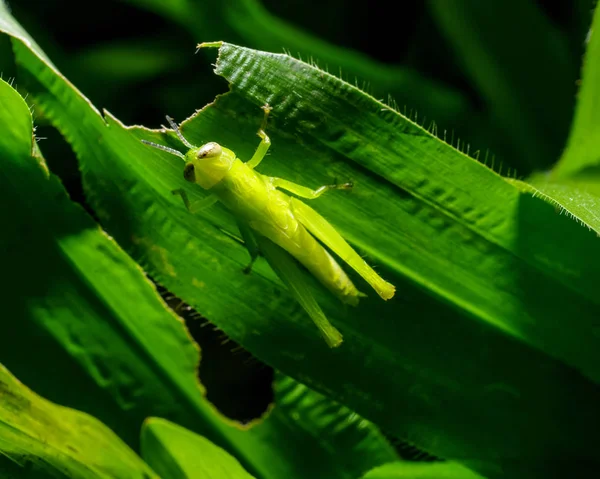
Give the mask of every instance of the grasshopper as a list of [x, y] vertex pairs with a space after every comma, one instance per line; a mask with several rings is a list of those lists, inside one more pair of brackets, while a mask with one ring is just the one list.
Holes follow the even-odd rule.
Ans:
[[267, 153], [271, 142], [265, 131], [271, 107], [265, 104], [263, 121], [258, 132], [261, 141], [251, 159], [245, 163], [238, 159], [233, 151], [215, 142], [210, 142], [198, 147], [188, 142], [172, 119], [167, 116], [168, 122], [188, 151], [184, 154], [174, 149], [144, 140], [142, 142], [180, 157], [186, 162], [183, 171], [184, 179], [212, 192], [210, 195], [191, 204], [184, 189], [172, 190], [173, 195], [180, 195], [188, 211], [194, 214], [220, 201], [236, 218], [242, 237], [251, 257], [250, 263], [244, 270], [249, 273], [260, 252], [264, 256], [294, 297], [305, 310], [317, 326], [330, 347], [340, 346], [343, 336], [328, 320], [311, 293], [300, 269], [292, 257], [296, 259], [328, 289], [344, 303], [355, 306], [363, 295], [355, 286], [331, 254], [322, 246], [321, 241], [368, 282], [384, 301], [393, 298], [395, 287], [381, 278], [342, 237], [329, 222], [314, 210], [296, 198], [288, 196], [281, 189], [301, 198], [312, 200], [319, 197], [328, 190], [352, 188], [352, 184], [326, 185], [314, 190], [281, 178], [264, 176], [255, 170]]

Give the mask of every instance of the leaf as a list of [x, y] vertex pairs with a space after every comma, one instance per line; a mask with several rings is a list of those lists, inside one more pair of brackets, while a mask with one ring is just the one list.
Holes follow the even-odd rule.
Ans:
[[[226, 305], [235, 300], [223, 297], [228, 285], [241, 280], [234, 273], [246, 260], [237, 260], [231, 277], [224, 279], [225, 267], [209, 281], [216, 289], [206, 301], [183, 284], [169, 281], [170, 286], [258, 356], [294, 376], [344, 400], [346, 404], [395, 433], [438, 455], [463, 461], [485, 472], [506, 468], [516, 477], [529, 477], [517, 458], [548, 465], [550, 458], [536, 448], [543, 443], [550, 449], [558, 447], [569, 457], [580, 457], [586, 441], [575, 446], [572, 437], [587, 437], [587, 425], [573, 418], [566, 406], [561, 420], [539, 405], [548, 401], [543, 391], [553, 390], [553, 404], [557, 379], [568, 380], [582, 402], [598, 394], [597, 388], [554, 359], [559, 358], [597, 378], [597, 339], [587, 333], [597, 325], [598, 302], [591, 286], [598, 278], [599, 264], [588, 254], [598, 248], [595, 238], [560, 216], [539, 200], [531, 199], [491, 171], [451, 149], [410, 122], [329, 75], [285, 56], [268, 54], [222, 44], [216, 70], [232, 82], [232, 91], [182, 126], [184, 133], [193, 144], [215, 139], [247, 159], [256, 143], [253, 139], [260, 120], [258, 107], [268, 101], [274, 108], [274, 120], [269, 126], [274, 152], [261, 172], [316, 187], [335, 178], [352, 179], [357, 186], [351, 196], [330, 196], [316, 207], [373, 261], [385, 264], [383, 276], [397, 285], [402, 295], [388, 307], [372, 299], [355, 312], [344, 311], [323, 296], [319, 301], [347, 339], [340, 351], [325, 354], [306, 332], [306, 317], [283, 301], [270, 306], [286, 319], [287, 335], [277, 319], [264, 323], [270, 311], [252, 285], [234, 286], [236, 300], [253, 306], [238, 312], [239, 318], [218, 313], [214, 294]], [[191, 235], [205, 246], [212, 227], [229, 229], [225, 217], [219, 224], [217, 209]], [[516, 429], [537, 445], [532, 449], [517, 447], [510, 438]], [[394, 404], [402, 396], [410, 408], [399, 413]], [[189, 266], [190, 255], [175, 268], [183, 274]], [[484, 400], [480, 394], [464, 395], [464, 390], [489, 391]], [[418, 289], [425, 288], [439, 301], [434, 303]], [[562, 424], [560, 435], [550, 432], [557, 420]], [[226, 255], [233, 258], [237, 251], [232, 243]], [[547, 241], [560, 233], [561, 244]], [[251, 321], [260, 335], [249, 334]], [[197, 272], [206, 259], [191, 267]], [[443, 407], [433, 397], [444, 397]], [[596, 456], [587, 448], [584, 457]], [[255, 270], [267, 278], [269, 272]], [[466, 420], [465, 410], [474, 414]]]
[[172, 19], [191, 33], [195, 39], [206, 41], [216, 38], [258, 49], [277, 53], [287, 51], [306, 60], [311, 59], [333, 73], [340, 74], [350, 82], [362, 85], [375, 97], [389, 99], [410, 111], [421, 119], [432, 119], [448, 128], [455, 128], [469, 121], [471, 127], [479, 127], [475, 121], [473, 109], [465, 97], [456, 90], [427, 77], [412, 69], [379, 62], [359, 52], [332, 44], [271, 14], [259, 0], [227, 0], [220, 2], [197, 2], [186, 0], [167, 2], [152, 0], [129, 0], [129, 2], [156, 12]]
[[571, 115], [576, 67], [572, 62], [566, 39], [535, 2], [518, 0], [484, 2], [469, 0], [446, 2], [433, 0], [429, 2], [431, 12], [465, 68], [467, 74], [485, 102], [505, 142], [510, 143], [513, 149], [513, 156], [523, 157], [529, 170], [550, 166], [561, 151]]
[[[278, 416], [288, 429], [298, 429], [302, 431], [300, 437], [307, 442], [313, 442], [319, 445], [309, 461], [325, 465], [334, 462], [336, 457], [340, 466], [349, 471], [367, 472], [373, 463], [382, 464], [399, 460], [396, 452], [376, 426], [346, 407], [282, 374], [277, 374], [274, 386], [276, 407], [272, 413]], [[328, 472], [323, 469], [323, 475], [330, 478], [334, 471]], [[273, 443], [285, 442], [284, 438], [280, 441], [272, 440]], [[310, 470], [306, 469], [306, 474], [310, 474]]]
[[422, 463], [398, 462], [378, 467], [368, 472], [362, 479], [484, 479], [483, 477], [455, 463], [447, 462]]
[[577, 105], [569, 139], [565, 150], [553, 173], [557, 176], [567, 176], [592, 166], [599, 166], [600, 162], [600, 112], [600, 32], [600, 9], [596, 7], [592, 24], [587, 37], [587, 51], [584, 58], [581, 87], [577, 97]]
[[0, 121], [4, 134], [0, 144], [2, 199], [1, 219], [10, 233], [0, 238], [2, 264], [7, 280], [0, 293], [4, 306], [0, 329], [0, 360], [23, 379], [52, 400], [81, 408], [102, 418], [131, 444], [136, 444], [140, 424], [150, 413], [155, 412], [211, 430], [225, 441], [229, 429], [201, 397], [202, 391], [196, 380], [198, 354], [180, 321], [166, 306], [138, 266], [97, 225], [78, 205], [71, 203], [58, 180], [47, 172], [44, 162], [31, 156], [32, 120], [27, 104], [3, 81]]
[[[365, 416], [385, 425], [389, 430], [441, 456], [458, 459], [486, 472], [504, 468], [515, 477], [529, 477], [519, 458], [556, 470], [546, 451], [559, 448], [566, 457], [596, 457], [585, 438], [595, 415], [597, 388], [551, 357], [555, 356], [582, 367], [590, 376], [597, 374], [594, 341], [587, 332], [596, 320], [598, 307], [591, 286], [598, 269], [583, 252], [594, 250], [594, 238], [577, 229], [564, 240], [573, 255], [563, 258], [554, 243], [545, 241], [552, 232], [573, 225], [539, 200], [531, 200], [488, 169], [456, 152], [393, 112], [324, 73], [291, 59], [223, 44], [217, 70], [233, 79], [234, 91], [247, 92], [254, 106], [234, 93], [223, 97], [184, 126], [184, 134], [194, 143], [215, 139], [247, 158], [255, 145], [254, 134], [260, 122], [258, 106], [269, 100], [275, 107], [274, 122], [269, 125], [274, 147], [266, 172], [316, 187], [324, 176], [353, 179], [358, 186], [352, 196], [331, 195], [317, 207], [358, 247], [386, 266], [382, 273], [404, 292], [390, 307], [372, 299], [355, 311], [343, 311], [323, 293], [318, 301], [345, 334], [347, 347], [333, 353], [327, 350], [301, 310], [283, 296], [274, 296], [279, 283], [266, 265], [258, 263], [251, 278], [240, 274], [248, 256], [234, 237], [223, 235], [222, 229], [235, 233], [232, 220], [218, 207], [194, 222], [169, 190], [181, 184], [182, 163], [140, 146], [133, 134], [157, 141], [157, 135], [124, 129], [109, 116], [110, 136], [103, 135], [102, 152], [86, 146], [95, 133], [63, 123], [81, 157], [90, 200], [109, 229], [157, 278], [260, 357], [301, 380], [338, 397]], [[36, 91], [46, 111], [55, 113], [68, 104]], [[174, 252], [167, 263], [153, 252], [155, 247]], [[532, 248], [545, 248], [555, 262], [531, 254]], [[342, 89], [334, 96], [321, 95], [324, 84]], [[576, 324], [561, 329], [561, 318], [573, 318], [577, 307]], [[517, 235], [525, 227], [538, 231], [535, 238]], [[553, 322], [526, 321], [520, 318], [547, 318], [550, 313]], [[435, 302], [419, 291], [425, 286], [439, 301]], [[401, 412], [396, 406], [398, 397], [404, 398]], [[514, 434], [526, 439], [516, 445]], [[327, 110], [347, 112], [330, 116]], [[199, 194], [185, 185], [191, 197]], [[572, 410], [588, 411], [573, 417]], [[572, 273], [565, 279], [563, 269]]]
[[[57, 402], [76, 406], [101, 418], [131, 444], [136, 444], [140, 425], [147, 416], [160, 414], [205, 435], [232, 453], [260, 478], [305, 477], [324, 471], [329, 477], [354, 478], [368, 469], [397, 457], [388, 447], [361, 437], [360, 444], [306, 441], [304, 430], [310, 423], [297, 426], [277, 410], [247, 432], [221, 417], [203, 397], [196, 378], [198, 352], [179, 320], [165, 305], [137, 265], [76, 205], [71, 203], [57, 179], [31, 157], [32, 124], [27, 105], [10, 89], [12, 97], [0, 105], [0, 126], [10, 134], [1, 136], [0, 192], [5, 208], [1, 210], [3, 224], [8, 225], [10, 234], [0, 237], [0, 253], [5, 273], [10, 279], [0, 293], [5, 305], [4, 314], [0, 323], [0, 360], [9, 365], [29, 384]], [[101, 160], [113, 157], [127, 159], [127, 147], [132, 144], [144, 152], [146, 147], [118, 125], [110, 129], [92, 106], [63, 77], [35, 55], [15, 41], [15, 49], [23, 54], [21, 68], [39, 69], [30, 79], [35, 86], [47, 81], [53, 86], [44, 99], [49, 103], [53, 94], [65, 102], [60, 107], [72, 108], [71, 115], [59, 116], [58, 124], [77, 140], [77, 150]], [[153, 259], [168, 265], [169, 253], [141, 240], [138, 247], [148, 248]], [[363, 453], [359, 468], [339, 461], [354, 454], [355, 448]], [[322, 449], [336, 452], [319, 463], [306, 462], [302, 457], [322, 455]], [[113, 187], [107, 176], [104, 193], [119, 201]], [[13, 20], [0, 10], [5, 25]], [[287, 414], [296, 415], [294, 408], [286, 408]], [[129, 185], [135, 196], [135, 181]], [[127, 139], [120, 143], [119, 134]], [[281, 447], [282, 436], [287, 447]], [[79, 137], [84, 130], [89, 136]], [[23, 41], [33, 44], [26, 36]]]
[[95, 418], [75, 410], [56, 405], [37, 395], [22, 384], [0, 364], [0, 473], [3, 477], [18, 478], [43, 477], [82, 478], [149, 479], [158, 477], [138, 456], [109, 429]]
[[539, 197], [553, 205], [559, 213], [571, 218], [576, 222], [594, 231], [600, 236], [600, 181], [600, 177], [591, 169], [584, 173], [570, 178], [557, 178], [544, 174], [539, 174], [528, 178], [527, 182], [515, 180], [511, 181], [523, 191], [530, 193], [535, 197]]
[[[598, 153], [600, 144], [596, 145], [596, 131], [600, 118], [596, 118], [597, 106], [600, 101], [597, 85], [599, 72], [596, 58], [600, 52], [600, 41], [597, 36], [592, 35], [593, 25], [590, 35], [589, 47], [584, 62], [584, 75], [575, 118], [567, 147], [560, 161], [551, 172], [534, 174], [525, 181], [511, 180], [517, 187], [554, 205], [557, 210], [600, 235], [600, 166]], [[600, 29], [600, 9], [596, 9], [594, 20], [596, 29]], [[600, 330], [593, 328], [596, 336]]]
[[[102, 418], [131, 444], [135, 444], [141, 422], [160, 404], [160, 411], [167, 417], [186, 418], [194, 410], [195, 420], [217, 430], [223, 426], [208, 404], [203, 402], [196, 378], [198, 355], [180, 321], [166, 306], [138, 266], [98, 226], [80, 207], [71, 202], [57, 178], [49, 174], [43, 160], [31, 157], [32, 121], [27, 104], [3, 81], [0, 121], [3, 131], [9, 131], [0, 145], [2, 164], [0, 179], [3, 209], [0, 214], [10, 233], [0, 238], [3, 272], [9, 278], [0, 292], [5, 307], [0, 324], [0, 360], [45, 396], [61, 404], [74, 405]], [[52, 358], [52, 364], [46, 364], [45, 358]]]
[[183, 65], [183, 58], [172, 56], [173, 45], [166, 44], [164, 39], [145, 38], [132, 41], [123, 41], [108, 43], [78, 51], [75, 62], [81, 76], [85, 75], [89, 77], [103, 75], [104, 81], [117, 81], [122, 83], [140, 81], [161, 74], [172, 72]]
[[142, 456], [164, 479], [252, 479], [252, 476], [245, 471], [238, 461], [222, 449], [212, 443], [205, 438], [182, 427], [160, 418], [149, 418], [142, 427], [141, 444]]
[[170, 190], [183, 186], [192, 198], [202, 195], [183, 182], [181, 160], [142, 146], [139, 137], [179, 147], [173, 135], [141, 129], [127, 129], [108, 114], [106, 127], [84, 99], [62, 85], [58, 76], [17, 43], [17, 61], [30, 76], [32, 93], [73, 145], [80, 158], [88, 198], [108, 230], [155, 277], [259, 357], [297, 379], [335, 398], [392, 432], [437, 455], [461, 461], [491, 477], [535, 477], [570, 471], [574, 461], [599, 459], [593, 439], [598, 425], [598, 339], [588, 333], [596, 326], [600, 307], [595, 289], [599, 271], [596, 238], [475, 161], [457, 151], [386, 106], [323, 71], [284, 55], [275, 55], [225, 44], [221, 45], [216, 71], [230, 81], [232, 90], [183, 125], [183, 132], [194, 144], [213, 139], [233, 149], [244, 160], [255, 147], [261, 105], [268, 101], [275, 107], [269, 129], [274, 151], [260, 171], [315, 187], [336, 178], [352, 179], [357, 186], [351, 195], [330, 195], [314, 204], [399, 290], [397, 297], [387, 304], [372, 296], [357, 309], [345, 310], [322, 290], [315, 291], [320, 304], [345, 337], [344, 345], [333, 352], [327, 348], [302, 310], [294, 304], [268, 266], [259, 261], [250, 277], [240, 273], [248, 257], [236, 236], [234, 222], [219, 206], [199, 218], [191, 218]]

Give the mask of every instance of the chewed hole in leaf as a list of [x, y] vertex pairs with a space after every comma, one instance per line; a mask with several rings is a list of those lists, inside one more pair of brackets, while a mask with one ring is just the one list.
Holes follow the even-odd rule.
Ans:
[[263, 416], [274, 401], [274, 395], [272, 386], [274, 374], [273, 369], [260, 361], [193, 309], [165, 289], [158, 287], [165, 300], [184, 321], [190, 334], [201, 350], [201, 360], [197, 378], [206, 388], [206, 398], [225, 416], [244, 425]]

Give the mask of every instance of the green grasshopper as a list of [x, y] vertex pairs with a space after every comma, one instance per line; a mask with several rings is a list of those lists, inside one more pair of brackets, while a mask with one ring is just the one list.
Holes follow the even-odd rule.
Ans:
[[237, 220], [241, 235], [252, 259], [244, 271], [249, 273], [260, 252], [266, 259], [319, 329], [330, 347], [340, 346], [343, 336], [328, 320], [313, 296], [300, 268], [290, 255], [302, 264], [328, 289], [344, 303], [355, 306], [364, 294], [359, 292], [338, 263], [317, 239], [329, 248], [366, 280], [385, 301], [392, 298], [395, 292], [395, 287], [381, 278], [342, 237], [327, 220], [301, 201], [280, 191], [285, 190], [299, 197], [313, 200], [332, 189], [347, 189], [353, 186], [349, 183], [338, 185], [328, 185], [312, 190], [284, 179], [265, 176], [255, 171], [269, 149], [271, 142], [265, 131], [268, 116], [272, 108], [265, 104], [263, 121], [258, 133], [261, 141], [251, 159], [245, 163], [238, 159], [233, 151], [213, 142], [197, 147], [188, 142], [172, 119], [167, 116], [167, 120], [183, 144], [189, 149], [186, 154], [171, 148], [144, 140], [142, 142], [180, 157], [186, 162], [183, 172], [184, 179], [213, 193], [191, 205], [184, 189], [172, 190], [173, 194], [180, 195], [188, 211], [194, 214], [220, 200]]

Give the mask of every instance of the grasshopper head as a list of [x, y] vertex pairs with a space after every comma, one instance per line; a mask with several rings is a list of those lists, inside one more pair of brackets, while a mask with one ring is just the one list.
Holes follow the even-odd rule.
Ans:
[[235, 159], [235, 154], [231, 151], [214, 142], [210, 142], [198, 147], [192, 148], [186, 153], [184, 158], [186, 162], [184, 170], [184, 178], [188, 181], [196, 183], [205, 189], [209, 189], [222, 180], [230, 169]]
[[168, 116], [166, 118], [170, 125], [181, 141], [190, 150], [185, 154], [172, 148], [145, 140], [140, 140], [145, 144], [180, 157], [185, 161], [184, 174], [184, 178], [188, 181], [198, 184], [205, 189], [209, 189], [219, 183], [231, 168], [236, 157], [233, 151], [223, 147], [215, 142], [210, 142], [198, 147], [194, 146], [185, 138], [172, 118]]

